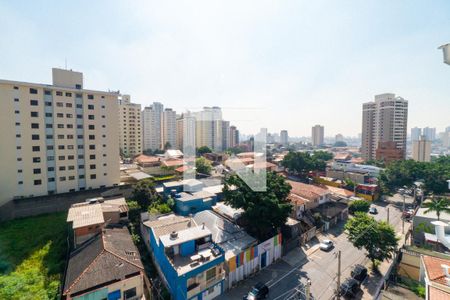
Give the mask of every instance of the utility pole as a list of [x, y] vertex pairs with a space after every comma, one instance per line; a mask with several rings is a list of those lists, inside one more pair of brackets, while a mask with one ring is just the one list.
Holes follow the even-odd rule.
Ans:
[[389, 213], [389, 207], [387, 207], [387, 224], [389, 224], [389, 216], [390, 218]]
[[306, 300], [310, 300], [310, 291], [311, 281], [308, 277], [307, 282], [305, 288], [305, 294], [306, 294], [305, 296]]
[[341, 252], [339, 249], [338, 254], [338, 263], [337, 280], [336, 298], [338, 300], [340, 300], [340, 285], [341, 267]]

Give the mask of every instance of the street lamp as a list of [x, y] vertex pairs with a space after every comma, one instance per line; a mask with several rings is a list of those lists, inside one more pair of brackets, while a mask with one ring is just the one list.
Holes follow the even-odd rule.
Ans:
[[442, 49], [443, 51], [444, 63], [450, 65], [450, 43], [446, 44], [445, 44], [439, 47], [438, 49]]

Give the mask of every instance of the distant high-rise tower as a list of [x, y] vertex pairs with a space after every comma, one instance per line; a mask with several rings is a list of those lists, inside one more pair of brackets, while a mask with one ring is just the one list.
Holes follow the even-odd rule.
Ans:
[[344, 140], [344, 136], [341, 134], [336, 134], [335, 137], [335, 142], [343, 142]]
[[280, 144], [284, 145], [288, 145], [288, 131], [286, 130], [281, 130], [280, 133]]
[[215, 151], [222, 151], [223, 147], [222, 143], [223, 141], [222, 134], [223, 136], [222, 112], [220, 107], [204, 107], [202, 111], [193, 113], [192, 114], [196, 119], [196, 147], [198, 148], [204, 146], [206, 146]]
[[431, 149], [431, 140], [429, 140], [423, 135], [421, 135], [419, 139], [420, 140], [414, 140], [412, 146], [412, 156], [414, 160], [422, 162], [428, 162], [430, 161]]
[[230, 143], [229, 147], [231, 148], [236, 147], [239, 143], [239, 130], [237, 130], [236, 126], [230, 126], [229, 130], [230, 132]]
[[161, 144], [163, 148], [171, 149], [175, 149], [176, 147], [176, 112], [169, 108], [166, 108], [163, 113], [162, 120], [162, 127], [161, 125], [162, 135]]
[[316, 125], [312, 127], [312, 145], [315, 146], [319, 146], [324, 144], [324, 126], [318, 125]]
[[141, 118], [141, 105], [130, 102], [130, 95], [123, 95], [118, 98], [119, 108], [119, 143], [121, 152], [124, 156], [128, 156], [132, 157], [138, 155], [142, 153], [142, 141]]
[[196, 119], [192, 116], [190, 112], [186, 112], [179, 117], [176, 122], [177, 126], [176, 133], [176, 145], [177, 149], [184, 151], [186, 149], [183, 147], [188, 147], [193, 148], [188, 151], [194, 151], [196, 143]]
[[425, 137], [426, 139], [430, 141], [434, 141], [436, 137], [436, 128], [425, 127], [424, 129], [423, 127], [422, 133]]
[[411, 128], [411, 141], [415, 141], [419, 140], [419, 138], [422, 134], [422, 129], [417, 127], [413, 127], [415, 128]]
[[163, 104], [158, 102], [154, 102], [151, 106], [145, 107], [142, 113], [143, 134], [143, 138], [144, 150], [151, 150], [162, 149], [163, 147], [161, 137], [162, 139], [162, 127], [161, 129], [162, 122], [163, 108]]
[[375, 96], [375, 101], [369, 102], [363, 104], [362, 137], [362, 142], [361, 151], [362, 157], [366, 160], [371, 160], [376, 158], [376, 150], [378, 146], [390, 141], [394, 142], [397, 148], [406, 152], [407, 121], [408, 109], [408, 101], [400, 97], [395, 97], [395, 94], [387, 93]]

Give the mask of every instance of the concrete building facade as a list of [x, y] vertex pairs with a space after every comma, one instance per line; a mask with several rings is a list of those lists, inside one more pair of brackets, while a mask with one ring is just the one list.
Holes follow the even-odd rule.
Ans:
[[236, 147], [239, 143], [239, 131], [236, 126], [230, 126], [230, 148]]
[[361, 151], [362, 157], [366, 160], [371, 160], [376, 158], [376, 151], [380, 142], [387, 142], [391, 141], [395, 143], [397, 149], [401, 149], [405, 154], [406, 146], [407, 128], [408, 106], [408, 101], [400, 97], [396, 97], [395, 94], [386, 93], [375, 96], [375, 101], [363, 104], [362, 133], [362, 142]]
[[131, 103], [129, 95], [123, 95], [118, 98], [119, 108], [119, 141], [121, 154], [127, 157], [133, 157], [142, 154], [142, 148], [143, 144], [142, 140], [141, 111], [141, 105], [139, 104]]
[[143, 150], [151, 150], [162, 149], [162, 127], [161, 129], [163, 110], [164, 109], [163, 104], [158, 102], [154, 102], [151, 106], [145, 107], [142, 113], [143, 139]]
[[289, 141], [288, 132], [287, 130], [281, 130], [280, 133], [280, 144], [284, 145], [288, 145], [288, 139]]
[[316, 125], [312, 127], [312, 145], [315, 146], [319, 146], [324, 144], [324, 126], [318, 125]]
[[431, 141], [427, 139], [424, 135], [421, 135], [419, 140], [414, 140], [412, 143], [412, 156], [415, 161], [425, 162], [429, 162], [431, 158]]
[[0, 130], [2, 138], [0, 145], [2, 175], [0, 179], [0, 204], [12, 199], [70, 192], [117, 185], [120, 181], [119, 166], [119, 125], [117, 121], [119, 92], [106, 92], [83, 89], [83, 73], [54, 68], [52, 69], [53, 85], [0, 80], [0, 106], [2, 113], [0, 120]]
[[165, 148], [167, 147], [165, 146], [170, 144], [170, 149], [174, 149], [176, 146], [176, 112], [170, 108], [166, 108], [163, 113], [162, 120], [162, 147]]

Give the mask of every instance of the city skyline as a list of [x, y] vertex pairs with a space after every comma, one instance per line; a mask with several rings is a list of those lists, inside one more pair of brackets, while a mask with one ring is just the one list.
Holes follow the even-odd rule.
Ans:
[[[185, 2], [139, 4], [129, 7], [119, 2], [106, 2], [46, 5], [46, 12], [54, 18], [42, 19], [39, 13], [44, 6], [22, 2], [0, 4], [0, 23], [3, 40], [8, 47], [2, 47], [0, 78], [31, 82], [50, 83], [50, 74], [44, 71], [56, 66], [68, 68], [85, 73], [89, 89], [106, 90], [118, 90], [131, 96], [133, 101], [145, 107], [154, 102], [160, 102], [176, 111], [199, 110], [204, 106], [221, 106], [224, 117], [246, 134], [256, 133], [260, 127], [267, 127], [271, 133], [286, 129], [292, 137], [309, 136], [311, 126], [318, 123], [323, 124], [329, 137], [341, 133], [347, 136], [355, 136], [361, 132], [361, 104], [373, 100], [374, 95], [388, 93], [401, 95], [410, 101], [408, 127], [436, 127], [439, 132], [448, 126], [450, 86], [448, 82], [449, 70], [442, 62], [442, 53], [436, 47], [449, 41], [450, 36], [446, 30], [450, 25], [446, 13], [450, 8], [448, 3], [441, 1], [432, 4], [384, 3], [268, 3], [207, 3], [194, 7]], [[65, 16], [64, 11], [80, 9], [89, 6], [83, 13]], [[80, 35], [65, 34], [76, 30]], [[115, 22], [98, 22], [102, 18]]]

